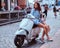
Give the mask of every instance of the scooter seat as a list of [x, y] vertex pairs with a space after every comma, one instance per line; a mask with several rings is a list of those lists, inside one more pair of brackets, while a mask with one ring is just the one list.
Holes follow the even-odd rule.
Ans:
[[38, 25], [34, 24], [33, 27], [34, 28], [38, 27]]

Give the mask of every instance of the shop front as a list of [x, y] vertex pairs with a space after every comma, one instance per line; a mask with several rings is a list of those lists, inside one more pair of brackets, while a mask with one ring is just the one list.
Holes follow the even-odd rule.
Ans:
[[5, 7], [5, 9], [10, 11], [11, 9], [11, 5], [12, 3], [14, 7], [17, 6], [21, 6], [19, 7], [23, 8], [27, 7], [27, 2], [29, 1], [25, 0], [0, 0], [1, 4], [0, 2], [0, 7], [2, 2], [3, 3], [4, 1], [5, 5], [4, 9]]

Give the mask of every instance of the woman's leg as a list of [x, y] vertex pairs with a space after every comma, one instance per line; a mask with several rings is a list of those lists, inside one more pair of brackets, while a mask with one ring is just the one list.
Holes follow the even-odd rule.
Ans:
[[50, 39], [48, 33], [50, 30], [50, 28], [47, 24], [46, 26], [46, 33], [44, 34], [46, 34], [48, 41]]
[[42, 34], [41, 40], [43, 41], [44, 39], [45, 33], [45, 29]]
[[42, 27], [43, 29], [42, 39], [41, 37], [42, 41], [44, 40], [44, 37], [46, 34], [47, 38], [48, 39], [49, 39], [48, 30], [49, 32], [48, 27], [45, 23], [45, 25], [41, 23], [40, 22], [39, 27]]

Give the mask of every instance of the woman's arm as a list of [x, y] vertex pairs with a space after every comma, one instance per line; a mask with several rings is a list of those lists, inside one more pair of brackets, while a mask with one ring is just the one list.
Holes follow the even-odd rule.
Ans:
[[33, 15], [34, 11], [34, 9], [32, 9], [30, 13], [31, 14]]

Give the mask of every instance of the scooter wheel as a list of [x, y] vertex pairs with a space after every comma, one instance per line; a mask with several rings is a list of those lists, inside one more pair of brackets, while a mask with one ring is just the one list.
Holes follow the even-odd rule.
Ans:
[[17, 35], [14, 40], [14, 44], [18, 47], [22, 47], [22, 46], [24, 42], [24, 37], [19, 35]]

